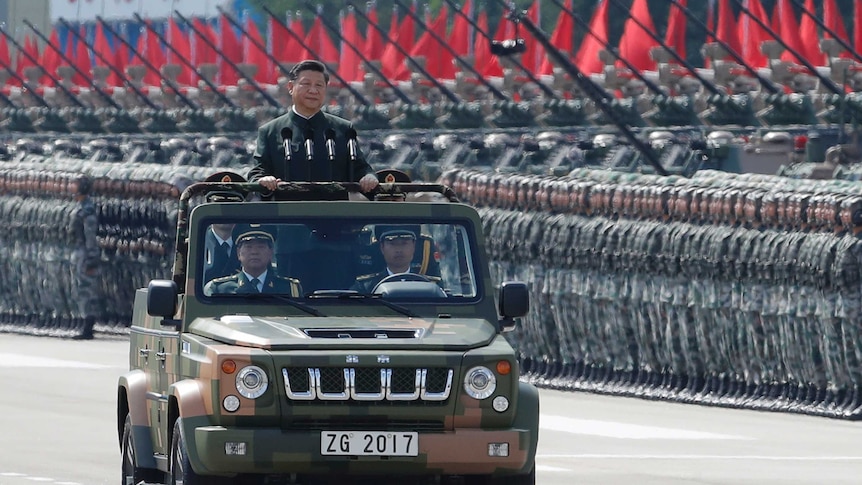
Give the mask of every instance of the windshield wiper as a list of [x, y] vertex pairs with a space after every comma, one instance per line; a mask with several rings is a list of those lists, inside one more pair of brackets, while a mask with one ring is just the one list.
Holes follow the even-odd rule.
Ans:
[[291, 297], [285, 295], [269, 293], [237, 293], [235, 294], [220, 294], [216, 296], [220, 297], [241, 298], [260, 300], [274, 300], [286, 303], [293, 307], [301, 310], [316, 317], [324, 317], [325, 315], [315, 308], [311, 306], [302, 303]]
[[366, 302], [373, 302], [381, 304], [406, 316], [413, 318], [418, 318], [418, 316], [408, 308], [389, 301], [382, 298], [380, 294], [364, 294], [354, 290], [317, 290], [306, 297], [310, 299], [323, 299], [330, 298], [342, 300], [352, 300]]

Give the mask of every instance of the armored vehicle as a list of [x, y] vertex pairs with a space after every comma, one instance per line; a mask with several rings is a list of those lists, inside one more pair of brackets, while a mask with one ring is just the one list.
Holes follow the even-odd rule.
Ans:
[[[444, 185], [381, 183], [377, 197], [361, 197], [355, 184], [291, 183], [261, 197], [262, 186], [249, 183], [196, 183], [184, 190], [179, 203], [175, 261], [172, 279], [156, 279], [136, 292], [130, 336], [130, 370], [119, 378], [117, 420], [124, 485], [156, 482], [169, 484], [364, 483], [481, 483], [534, 484], [538, 429], [538, 391], [520, 380], [516, 353], [504, 336], [529, 309], [529, 292], [524, 282], [492, 283], [479, 215]], [[224, 276], [206, 272], [229, 251], [236, 251], [239, 270]], [[221, 229], [229, 249], [211, 244], [213, 229]]]

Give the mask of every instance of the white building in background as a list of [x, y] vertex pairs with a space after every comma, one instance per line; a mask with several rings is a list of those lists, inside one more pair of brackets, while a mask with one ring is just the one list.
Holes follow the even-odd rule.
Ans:
[[[135, 12], [146, 18], [164, 18], [170, 16], [175, 9], [185, 16], [194, 16], [213, 17], [218, 15], [217, 6], [226, 7], [230, 2], [226, 0], [73, 0], [49, 0], [51, 7], [50, 17], [53, 21], [61, 17], [67, 20], [79, 20], [83, 21], [92, 20], [99, 16], [106, 19], [131, 18]], [[24, 4], [26, 0], [5, 0], [9, 1], [20, 1]]]
[[[0, 0], [0, 26], [8, 33], [14, 35], [16, 39], [21, 39], [25, 33], [31, 32], [24, 22], [25, 18], [37, 27], [41, 32], [50, 32], [51, 21], [50, 10], [51, 4], [53, 0]], [[10, 50], [14, 50], [14, 47], [10, 46]]]

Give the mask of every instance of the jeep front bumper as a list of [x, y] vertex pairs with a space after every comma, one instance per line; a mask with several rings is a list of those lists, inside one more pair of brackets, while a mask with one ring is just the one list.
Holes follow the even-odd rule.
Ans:
[[[201, 475], [216, 474], [220, 475], [243, 473], [270, 474], [294, 473], [305, 474], [412, 474], [435, 475], [494, 474], [515, 474], [528, 472], [534, 464], [530, 443], [536, 440], [529, 430], [517, 429], [496, 430], [464, 429], [443, 432], [419, 433], [418, 456], [405, 457], [365, 456], [322, 456], [321, 451], [321, 431], [290, 431], [268, 428], [227, 428], [219, 426], [204, 426], [186, 430], [186, 436], [195, 436], [188, 445], [192, 467]], [[503, 454], [499, 450], [508, 448], [507, 456], [490, 456]]]

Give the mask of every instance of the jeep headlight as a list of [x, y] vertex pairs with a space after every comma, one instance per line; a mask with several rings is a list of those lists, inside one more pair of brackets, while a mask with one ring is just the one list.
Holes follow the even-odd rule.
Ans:
[[466, 375], [464, 381], [464, 388], [467, 394], [471, 397], [478, 400], [486, 399], [492, 395], [496, 388], [496, 378], [493, 372], [489, 369], [483, 366], [477, 366], [469, 370]]
[[268, 380], [265, 372], [259, 366], [247, 366], [240, 370], [236, 377], [236, 387], [238, 392], [243, 396], [249, 399], [255, 399], [261, 396], [268, 388]]

